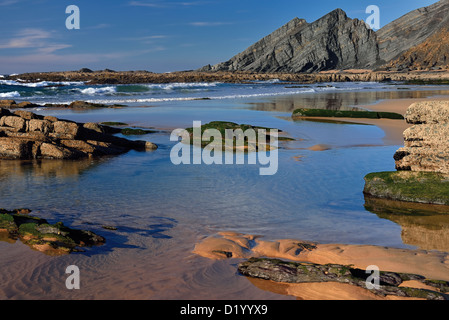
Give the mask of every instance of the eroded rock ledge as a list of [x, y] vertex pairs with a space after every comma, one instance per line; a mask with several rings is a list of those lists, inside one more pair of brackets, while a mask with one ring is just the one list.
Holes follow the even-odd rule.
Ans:
[[145, 141], [134, 141], [112, 135], [121, 131], [114, 128], [93, 123], [78, 123], [49, 116], [41, 116], [28, 111], [18, 110], [13, 113], [9, 110], [0, 108], [0, 159], [19, 159], [23, 160], [40, 159], [77, 159], [121, 154], [133, 150], [141, 151], [158, 149], [155, 144]]

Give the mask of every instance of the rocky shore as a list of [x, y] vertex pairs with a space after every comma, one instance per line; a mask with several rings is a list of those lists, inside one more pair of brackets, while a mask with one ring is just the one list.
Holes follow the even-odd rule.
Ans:
[[405, 72], [378, 71], [364, 70], [337, 70], [314, 73], [266, 73], [237, 71], [233, 72], [223, 71], [214, 72], [184, 71], [168, 73], [154, 73], [147, 71], [120, 71], [118, 72], [110, 70], [96, 71], [82, 69], [78, 71], [47, 72], [27, 73], [6, 77], [3, 80], [12, 80], [28, 82], [51, 81], [55, 82], [74, 81], [78, 81], [89, 82], [89, 84], [134, 84], [143, 83], [210, 82], [243, 83], [249, 81], [264, 81], [278, 79], [282, 81], [300, 83], [343, 82], [359, 81], [368, 82], [406, 81], [424, 83], [428, 82], [433, 83], [449, 83], [449, 70], [425, 70]]
[[13, 113], [6, 109], [0, 108], [0, 159], [18, 159], [22, 160], [43, 159], [77, 159], [122, 154], [132, 150], [144, 151], [157, 149], [156, 145], [150, 142], [138, 140], [134, 141], [112, 135], [120, 133], [122, 129], [91, 123], [78, 123], [71, 121], [63, 120], [50, 116], [41, 116], [28, 111], [18, 110]]

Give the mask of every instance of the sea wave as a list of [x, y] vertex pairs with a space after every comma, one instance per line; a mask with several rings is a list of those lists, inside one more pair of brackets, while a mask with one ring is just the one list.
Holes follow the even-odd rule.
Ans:
[[116, 93], [116, 87], [109, 86], [107, 87], [98, 87], [100, 88], [91, 87], [83, 89], [76, 89], [82, 94], [88, 95], [105, 94], [109, 94]]
[[83, 85], [84, 83], [85, 82], [72, 81], [74, 82], [69, 81], [59, 82], [48, 81], [32, 82], [24, 82], [23, 80], [17, 79], [19, 80], [0, 80], [0, 85], [20, 86], [33, 88], [42, 87], [47, 87], [61, 85], [65, 86], [78, 85]]
[[15, 98], [20, 97], [20, 93], [18, 91], [14, 91], [12, 92], [0, 93], [0, 98]]
[[221, 83], [217, 82], [209, 82], [211, 83], [203, 82], [193, 82], [191, 83], [178, 83], [158, 84], [147, 84], [146, 86], [151, 89], [174, 90], [177, 89], [204, 88], [213, 87], [215, 87]]
[[317, 91], [313, 89], [306, 89], [304, 90], [300, 90], [284, 92], [257, 93], [253, 94], [236, 94], [220, 96], [196, 97], [178, 97], [156, 98], [127, 99], [112, 99], [94, 100], [90, 100], [87, 102], [96, 103], [106, 104], [137, 103], [150, 103], [163, 102], [184, 101], [207, 100], [214, 100], [237, 99], [249, 98], [266, 97], [272, 96], [291, 95], [296, 94], [313, 93]]

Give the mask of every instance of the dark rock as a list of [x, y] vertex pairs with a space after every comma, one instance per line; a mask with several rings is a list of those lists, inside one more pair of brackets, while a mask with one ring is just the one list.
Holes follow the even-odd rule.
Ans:
[[91, 69], [87, 68], [83, 68], [81, 69], [77, 72], [84, 73], [93, 73], [93, 71]]
[[[344, 265], [332, 264], [321, 265], [317, 264], [288, 262], [275, 259], [252, 258], [239, 264], [238, 269], [242, 275], [249, 277], [284, 283], [301, 283], [334, 282], [343, 283], [365, 288], [369, 275], [363, 270]], [[447, 293], [449, 282], [443, 281], [428, 280], [424, 277], [419, 275], [390, 272], [380, 272], [379, 281], [379, 288], [370, 291], [379, 296], [393, 295], [404, 297], [410, 297], [423, 298], [429, 300], [447, 300], [449, 297], [443, 293], [438, 292], [442, 287]], [[423, 289], [418, 289], [406, 287], [398, 287], [405, 281], [411, 280], [419, 281], [435, 287], [435, 291]]]

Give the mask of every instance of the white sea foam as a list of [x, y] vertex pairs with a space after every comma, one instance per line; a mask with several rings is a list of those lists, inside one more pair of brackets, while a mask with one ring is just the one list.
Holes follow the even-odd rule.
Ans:
[[81, 93], [87, 95], [106, 94], [115, 93], [116, 91], [116, 87], [109, 86], [107, 87], [101, 87], [97, 88], [91, 87], [84, 89], [78, 89]]
[[14, 91], [12, 92], [0, 93], [0, 98], [15, 98], [20, 97], [20, 93], [18, 91]]
[[155, 89], [170, 90], [179, 89], [200, 88], [215, 87], [219, 84], [221, 83], [217, 82], [213, 82], [209, 83], [203, 82], [195, 82], [193, 83], [178, 83], [158, 84], [150, 84], [146, 85], [151, 89]]
[[81, 85], [85, 83], [81, 82], [69, 82], [71, 81], [61, 82], [44, 81], [36, 82], [25, 82], [24, 80], [18, 79], [16, 80], [0, 80], [0, 85], [2, 84], [4, 85], [19, 86], [36, 88], [39, 87], [45, 87], [57, 85], [62, 85], [66, 86], [75, 85]]
[[191, 101], [207, 99], [210, 100], [238, 99], [249, 98], [266, 97], [273, 96], [288, 95], [310, 93], [317, 92], [313, 89], [307, 89], [303, 90], [292, 91], [282, 92], [259, 93], [253, 94], [237, 94], [221, 96], [199, 97], [179, 97], [157, 98], [152, 98], [130, 99], [111, 99], [95, 100], [87, 101], [94, 103], [110, 104], [117, 103], [117, 104], [124, 103], [151, 103], [162, 102], [185, 101]]

